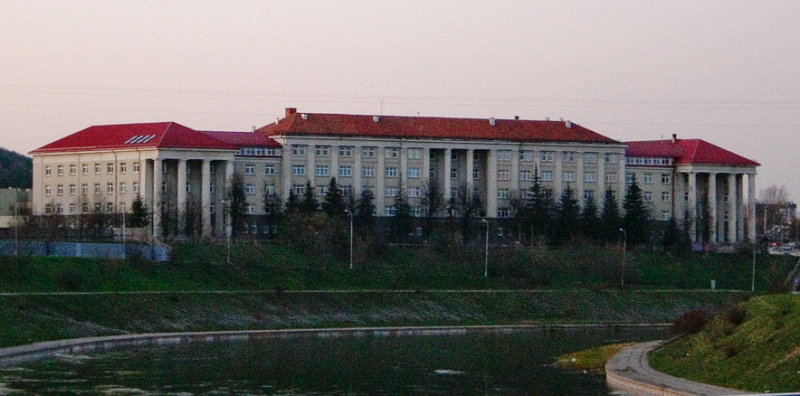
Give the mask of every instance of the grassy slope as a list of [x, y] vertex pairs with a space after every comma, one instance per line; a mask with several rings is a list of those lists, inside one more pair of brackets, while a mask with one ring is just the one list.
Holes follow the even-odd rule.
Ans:
[[[704, 330], [690, 337], [682, 339], [652, 354], [651, 361], [654, 368], [680, 377], [756, 392], [788, 392], [800, 390], [800, 296], [784, 294], [754, 298], [715, 317]], [[742, 309], [747, 312], [744, 321], [737, 325], [736, 315], [727, 314]]]

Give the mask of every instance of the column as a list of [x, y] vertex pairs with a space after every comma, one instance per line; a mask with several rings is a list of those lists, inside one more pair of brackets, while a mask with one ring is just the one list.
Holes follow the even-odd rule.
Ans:
[[585, 206], [584, 193], [585, 186], [584, 185], [585, 180], [584, 175], [584, 157], [585, 153], [579, 151], [576, 155], [576, 177], [575, 181], [576, 186], [574, 190], [575, 197], [581, 205], [581, 207]]
[[376, 184], [374, 195], [374, 200], [376, 208], [376, 214], [380, 216], [385, 216], [385, 206], [386, 202], [385, 197], [385, 157], [386, 155], [384, 146], [378, 146], [376, 149], [377, 163], [375, 172]]
[[689, 172], [688, 175], [689, 213], [691, 221], [691, 224], [689, 232], [690, 241], [695, 242], [697, 239], [696, 235], [697, 215], [697, 174], [694, 172]]
[[315, 171], [316, 159], [316, 146], [312, 145], [308, 145], [306, 153], [307, 157], [306, 174], [307, 179], [310, 183], [311, 187], [314, 188], [315, 186], [315, 175], [316, 169]]
[[183, 159], [178, 160], [177, 175], [177, 195], [176, 193], [177, 202], [178, 233], [183, 235], [186, 222], [186, 216], [185, 218], [187, 198], [186, 190], [187, 180], [187, 161]]
[[605, 165], [605, 153], [599, 151], [598, 155], [596, 183], [597, 183], [597, 190], [595, 194], [595, 202], [601, 214], [604, 207], [606, 189], [607, 191], [608, 187], [606, 182]]
[[445, 200], [445, 203], [449, 205], [450, 200], [451, 196], [451, 180], [450, 176], [452, 163], [451, 155], [452, 157], [452, 150], [448, 148], [444, 150], [444, 164], [443, 185], [443, 189], [442, 194]]
[[618, 169], [617, 181], [618, 183], [618, 203], [621, 213], [624, 198], [627, 191], [626, 174], [625, 159], [624, 152], [619, 154], [615, 154], [617, 159]]
[[511, 191], [514, 195], [520, 193], [519, 188], [519, 163], [520, 149], [511, 150], [511, 160], [512, 164], [511, 173]]
[[487, 156], [487, 191], [486, 217], [491, 218], [497, 218], [497, 150], [493, 149], [488, 151]]
[[201, 197], [202, 219], [202, 235], [207, 237], [210, 233], [210, 227], [211, 223], [210, 212], [210, 204], [211, 200], [210, 193], [210, 160], [202, 160], [201, 175]]
[[[282, 195], [284, 204], [288, 200], [290, 193], [292, 189], [292, 158], [293, 160], [291, 145], [284, 145], [282, 151], [283, 155], [282, 164], [281, 176], [283, 184], [282, 189]], [[227, 183], [227, 180], [224, 182]]]
[[163, 166], [163, 161], [159, 159], [155, 159], [153, 163], [153, 180], [152, 189], [153, 193], [152, 198], [153, 203], [151, 208], [153, 217], [153, 235], [156, 240], [162, 235], [161, 231], [161, 208], [162, 188]]
[[553, 180], [553, 198], [557, 203], [560, 198], [563, 188], [563, 151], [554, 151], [554, 167], [555, 165]]
[[756, 243], [756, 229], [755, 198], [756, 191], [755, 180], [755, 172], [748, 174], [748, 235], [751, 243]]
[[732, 173], [728, 175], [728, 243], [734, 243], [737, 239], [737, 233], [738, 209], [736, 181], [736, 174]]
[[362, 188], [362, 176], [363, 172], [362, 167], [362, 146], [353, 146], [352, 151], [352, 155], [354, 156], [353, 177], [353, 185], [352, 190], [354, 195], [357, 200], [361, 198]]
[[710, 218], [707, 220], [710, 227], [710, 243], [717, 243], [717, 233], [718, 215], [716, 199], [717, 197], [716, 178], [717, 174], [712, 172], [713, 173], [709, 173], [708, 186], [708, 209]]
[[467, 158], [466, 159], [466, 176], [465, 174], [466, 192], [470, 198], [474, 187], [474, 180], [473, 176], [474, 166], [474, 149], [468, 149], [466, 153]]
[[684, 193], [685, 189], [684, 184], [684, 174], [674, 171], [671, 176], [672, 184], [672, 206], [673, 210], [672, 217], [676, 220], [676, 224], [682, 227], [682, 222], [685, 221], [684, 215], [686, 208], [686, 204], [684, 200]]
[[430, 149], [426, 147], [422, 149], [422, 158], [423, 160], [421, 172], [421, 178], [425, 183], [423, 189], [427, 192], [432, 184], [433, 181], [430, 176]]
[[[229, 192], [234, 172], [234, 164], [233, 160], [227, 160], [225, 167], [225, 191], [226, 195]], [[226, 236], [231, 236], [232, 232], [232, 223], [230, 213], [223, 217], [226, 218], [224, 227]], [[231, 205], [229, 201], [228, 206]], [[228, 210], [227, 208], [224, 210]]]
[[736, 204], [737, 214], [736, 218], [737, 224], [737, 242], [744, 240], [744, 217], [743, 202], [744, 178], [742, 173], [736, 175]]
[[407, 149], [401, 145], [399, 149], [400, 161], [400, 170], [399, 170], [401, 178], [400, 181], [400, 185], [403, 189], [404, 193], [407, 197], [408, 186], [408, 182]]
[[330, 165], [330, 169], [329, 173], [331, 177], [335, 177], [339, 186], [341, 182], [338, 171], [339, 169], [339, 146], [330, 145], [330, 159], [331, 157]]

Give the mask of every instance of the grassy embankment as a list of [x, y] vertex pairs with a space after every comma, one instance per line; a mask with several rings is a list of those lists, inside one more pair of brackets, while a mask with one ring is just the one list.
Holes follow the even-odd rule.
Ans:
[[[56, 258], [0, 258], [0, 292], [165, 292], [138, 294], [0, 296], [0, 347], [46, 340], [131, 332], [264, 329], [274, 328], [435, 325], [597, 323], [644, 323], [667, 322], [688, 309], [704, 309], [715, 311], [742, 298], [743, 293], [667, 292], [675, 288], [705, 289], [713, 278], [721, 289], [749, 289], [751, 260], [745, 255], [691, 255], [676, 257], [663, 253], [628, 253], [625, 288], [618, 288], [620, 254], [615, 250], [589, 248], [584, 250], [529, 251], [493, 250], [490, 257], [490, 277], [483, 278], [483, 258], [481, 249], [437, 250], [392, 248], [376, 253], [371, 260], [357, 260], [355, 270], [348, 270], [348, 260], [314, 257], [279, 246], [235, 245], [231, 266], [227, 265], [225, 246], [192, 245], [177, 248], [172, 264]], [[756, 288], [765, 290], [788, 271], [794, 264], [779, 257], [760, 265]], [[549, 289], [545, 292], [477, 293], [464, 292], [444, 293], [439, 290], [476, 290], [520, 289]], [[298, 293], [294, 291], [337, 290], [377, 290], [381, 292], [323, 293]], [[201, 293], [212, 290], [238, 291], [231, 294]]]
[[728, 308], [708, 323], [703, 330], [696, 334], [679, 340], [651, 354], [651, 365], [658, 370], [673, 375], [707, 383], [756, 392], [790, 392], [800, 390], [800, 296], [787, 294], [757, 297]]

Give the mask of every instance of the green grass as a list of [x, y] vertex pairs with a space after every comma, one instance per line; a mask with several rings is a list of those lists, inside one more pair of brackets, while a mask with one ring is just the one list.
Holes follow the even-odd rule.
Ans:
[[554, 365], [557, 367], [571, 370], [586, 371], [592, 371], [596, 372], [604, 369], [606, 362], [623, 349], [631, 345], [631, 343], [623, 343], [619, 344], [613, 344], [567, 354], [560, 356], [555, 360]]
[[651, 364], [656, 369], [673, 375], [722, 386], [757, 392], [790, 392], [800, 390], [800, 295], [781, 294], [758, 297], [742, 303], [715, 317], [701, 332], [673, 343], [651, 354]]

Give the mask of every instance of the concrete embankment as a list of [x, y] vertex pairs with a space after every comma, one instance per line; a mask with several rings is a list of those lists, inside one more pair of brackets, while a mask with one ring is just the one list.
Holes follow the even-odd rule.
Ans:
[[648, 355], [651, 351], [659, 347], [664, 341], [655, 341], [636, 344], [623, 350], [608, 361], [605, 367], [607, 385], [612, 389], [639, 396], [702, 396], [744, 395], [746, 392], [709, 385], [671, 376], [654, 370], [649, 366]]

